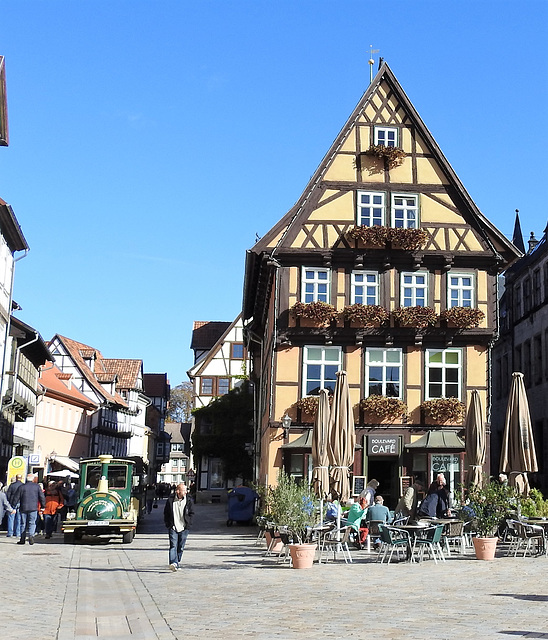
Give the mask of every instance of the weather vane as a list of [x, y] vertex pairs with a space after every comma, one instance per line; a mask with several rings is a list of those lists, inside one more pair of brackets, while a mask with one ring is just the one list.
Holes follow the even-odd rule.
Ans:
[[372, 49], [373, 45], [370, 45], [370, 54], [371, 56], [368, 62], [370, 66], [370, 83], [372, 83], [373, 77], [373, 67], [374, 63], [373, 54], [377, 53], [381, 50], [379, 49]]

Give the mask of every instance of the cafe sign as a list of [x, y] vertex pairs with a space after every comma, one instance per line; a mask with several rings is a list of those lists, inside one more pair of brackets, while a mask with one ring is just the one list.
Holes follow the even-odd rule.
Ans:
[[368, 436], [368, 445], [367, 450], [368, 456], [398, 456], [400, 452], [399, 449], [399, 444], [400, 440], [399, 436]]

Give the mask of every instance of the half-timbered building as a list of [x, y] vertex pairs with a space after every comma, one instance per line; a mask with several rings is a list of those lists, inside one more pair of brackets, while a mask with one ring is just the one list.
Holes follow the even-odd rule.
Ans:
[[472, 389], [479, 389], [485, 421], [489, 403], [489, 351], [496, 329], [497, 275], [520, 254], [475, 205], [387, 64], [383, 64], [292, 209], [247, 253], [244, 289], [243, 319], [255, 387], [257, 480], [273, 484], [281, 467], [298, 477], [311, 477], [310, 431], [314, 410], [314, 398], [321, 388], [334, 388], [336, 370], [347, 370], [353, 404], [358, 446], [352, 471], [355, 478], [376, 478], [389, 505], [393, 507], [405, 483], [416, 477], [428, 482], [437, 470], [444, 470], [454, 485], [463, 479], [462, 407], [467, 405]]

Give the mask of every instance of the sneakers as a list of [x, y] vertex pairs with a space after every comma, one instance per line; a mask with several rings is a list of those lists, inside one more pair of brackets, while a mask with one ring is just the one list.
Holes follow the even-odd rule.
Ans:
[[25, 544], [25, 540], [22, 539], [18, 541], [17, 544], [21, 544], [23, 545]]
[[178, 570], [178, 565], [175, 563], [171, 563], [169, 566], [170, 570], [173, 572], [179, 571]]
[[30, 535], [28, 542], [29, 540], [29, 545], [33, 545], [34, 543], [34, 538], [31, 536]]

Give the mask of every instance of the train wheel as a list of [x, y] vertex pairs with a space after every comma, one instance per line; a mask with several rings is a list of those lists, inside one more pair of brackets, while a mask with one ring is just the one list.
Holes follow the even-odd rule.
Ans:
[[129, 531], [129, 532], [124, 533], [122, 537], [122, 541], [127, 544], [131, 543], [134, 537], [134, 533], [133, 531]]
[[64, 543], [67, 544], [74, 544], [75, 538], [75, 537], [74, 533], [65, 533], [64, 536]]

